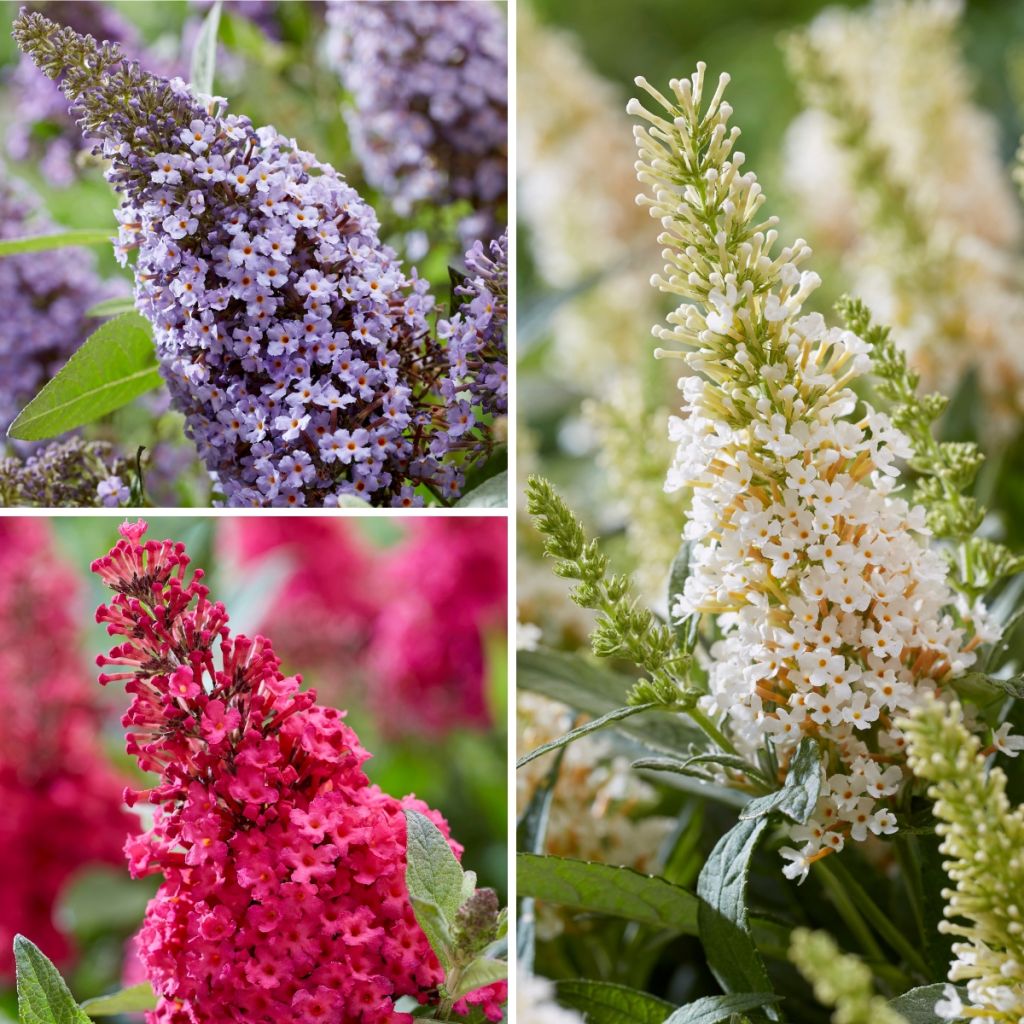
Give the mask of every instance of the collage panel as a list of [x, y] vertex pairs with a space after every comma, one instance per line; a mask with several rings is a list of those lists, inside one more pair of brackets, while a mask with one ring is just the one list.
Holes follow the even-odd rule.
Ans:
[[42, 0], [24, 5], [4, 0], [0, 55], [0, 295], [8, 315], [0, 332], [0, 426], [3, 430], [0, 505], [10, 507], [446, 508], [507, 506], [508, 134], [508, 11], [501, 0], [329, 0], [216, 0]]
[[506, 1001], [504, 942], [507, 900], [507, 529], [504, 517], [166, 517], [117, 521], [117, 517], [0, 517], [0, 659], [3, 663], [4, 728], [0, 737], [0, 852], [0, 1020], [58, 1022], [95, 1018], [131, 1021], [280, 1021], [502, 1020]]
[[152, 1024], [398, 1024], [416, 1019], [479, 1024], [511, 1020], [509, 993], [509, 460], [509, 6], [495, 0], [1, 0], [0, 60], [0, 706], [0, 1022]]
[[517, 813], [517, 1020], [531, 1024], [762, 1024], [892, 1024], [1024, 1020], [1021, 841], [1024, 831], [1021, 471], [1024, 405], [1021, 19], [1013, 5], [907, 0], [601, 4], [523, 0], [517, 6]]

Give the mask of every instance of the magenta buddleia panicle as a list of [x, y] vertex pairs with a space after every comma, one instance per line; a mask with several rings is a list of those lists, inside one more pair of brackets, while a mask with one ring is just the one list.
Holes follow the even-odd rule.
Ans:
[[166, 80], [145, 73], [114, 46], [81, 36], [37, 14], [22, 14], [14, 24], [17, 42], [49, 76], [59, 79], [85, 134], [100, 141], [96, 151], [109, 161], [108, 179], [123, 196], [118, 254], [123, 263], [135, 252], [136, 305], [153, 323], [158, 356], [175, 404], [186, 416], [186, 429], [230, 506], [333, 505], [350, 496], [378, 505], [417, 505], [417, 483], [449, 498], [460, 494], [465, 453], [477, 450], [479, 436], [449, 438], [439, 389], [448, 359], [426, 326], [434, 301], [414, 271], [407, 276], [393, 251], [379, 241], [377, 216], [342, 176], [269, 126], [255, 130], [248, 118], [227, 114], [220, 100], [199, 101], [180, 79]]

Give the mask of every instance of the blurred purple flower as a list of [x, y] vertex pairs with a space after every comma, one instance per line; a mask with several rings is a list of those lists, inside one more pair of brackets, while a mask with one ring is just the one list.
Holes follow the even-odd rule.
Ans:
[[507, 200], [507, 33], [500, 9], [491, 3], [466, 0], [418, 0], [365, 3], [358, 0], [333, 0], [328, 4], [329, 54], [353, 102], [345, 112], [354, 147], [368, 181], [390, 197], [399, 213], [406, 214], [420, 201], [448, 203], [467, 199], [478, 213], [462, 227], [465, 237], [493, 237], [499, 229], [494, 212]]

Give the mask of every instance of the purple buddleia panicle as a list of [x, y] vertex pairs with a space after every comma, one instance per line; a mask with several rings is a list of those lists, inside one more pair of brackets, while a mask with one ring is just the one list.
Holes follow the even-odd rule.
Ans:
[[66, 440], [52, 443], [23, 458], [13, 455], [0, 459], [0, 507], [124, 507], [131, 504], [132, 474], [127, 463], [109, 443], [97, 441], [85, 441], [77, 436]]
[[[12, 117], [6, 135], [7, 152], [13, 160], [33, 160], [49, 184], [63, 188], [71, 184], [77, 175], [76, 161], [79, 154], [90, 149], [88, 139], [84, 142], [58, 85], [39, 71], [27, 56], [22, 55], [9, 77]], [[118, 42], [125, 52], [136, 57], [141, 56], [144, 48], [136, 28], [105, 3], [68, 0], [49, 0], [49, 2], [32, 4], [31, 8], [44, 11], [48, 16], [81, 32]]]
[[331, 0], [328, 5], [329, 55], [353, 101], [345, 112], [355, 151], [369, 183], [390, 197], [399, 213], [406, 214], [419, 202], [448, 203], [466, 199], [478, 213], [462, 226], [465, 237], [494, 237], [501, 228], [495, 213], [507, 198], [507, 34], [502, 12], [496, 4], [471, 0], [418, 0], [365, 3], [358, 0]]
[[[95, 303], [122, 293], [117, 284], [105, 283], [96, 275], [91, 255], [78, 249], [64, 249], [16, 255], [0, 258], [0, 376], [0, 437], [4, 437], [14, 418], [98, 324], [85, 313]], [[56, 230], [27, 188], [11, 179], [0, 166], [0, 238], [11, 239]]]
[[[478, 240], [465, 255], [467, 275], [453, 292], [461, 301], [458, 309], [449, 320], [438, 322], [438, 337], [447, 341], [449, 372], [441, 387], [447, 405], [448, 427], [445, 443], [451, 448], [473, 438], [478, 412], [493, 417], [507, 415], [508, 360], [506, 335], [508, 311], [508, 263], [507, 227], [500, 237], [486, 246]], [[476, 443], [486, 445], [489, 439], [486, 435]]]
[[36, 14], [21, 15], [15, 23], [15, 38], [49, 76], [59, 78], [85, 133], [100, 140], [99, 152], [111, 163], [106, 177], [122, 195], [118, 256], [124, 263], [134, 251], [137, 308], [152, 321], [159, 360], [175, 406], [186, 416], [186, 429], [230, 506], [333, 505], [350, 496], [378, 505], [414, 505], [419, 482], [448, 498], [459, 495], [463, 476], [447, 457], [445, 407], [436, 398], [448, 361], [426, 325], [434, 304], [425, 282], [404, 272], [393, 251], [379, 241], [377, 215], [336, 171], [269, 127], [254, 129], [248, 118], [227, 114], [217, 98], [201, 103], [180, 80], [167, 81], [145, 73], [115, 46], [97, 43]]

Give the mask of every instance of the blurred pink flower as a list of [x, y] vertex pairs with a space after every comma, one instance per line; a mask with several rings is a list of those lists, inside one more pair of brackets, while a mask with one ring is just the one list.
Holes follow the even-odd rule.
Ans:
[[490, 629], [504, 630], [507, 601], [507, 526], [503, 517], [428, 517], [404, 519], [405, 538], [390, 548], [376, 547], [352, 520], [318, 520], [262, 517], [236, 520], [228, 527], [227, 544], [248, 565], [273, 552], [292, 558], [294, 569], [263, 625], [273, 627], [286, 662], [315, 670], [319, 686], [335, 701], [349, 700], [353, 694], [340, 686], [357, 680], [385, 735], [441, 735], [457, 727], [486, 728], [490, 723], [486, 689], [485, 633]]
[[87, 669], [79, 658], [77, 630], [79, 605], [77, 579], [56, 557], [45, 520], [10, 518], [0, 520], [0, 721], [0, 921], [0, 976], [13, 973], [12, 941], [17, 932], [28, 936], [59, 964], [70, 959], [71, 943], [54, 920], [54, 906], [64, 885], [77, 870], [92, 862], [120, 863], [126, 835], [138, 831], [137, 819], [125, 810], [122, 795], [123, 781], [105, 760], [98, 741], [100, 717]]

